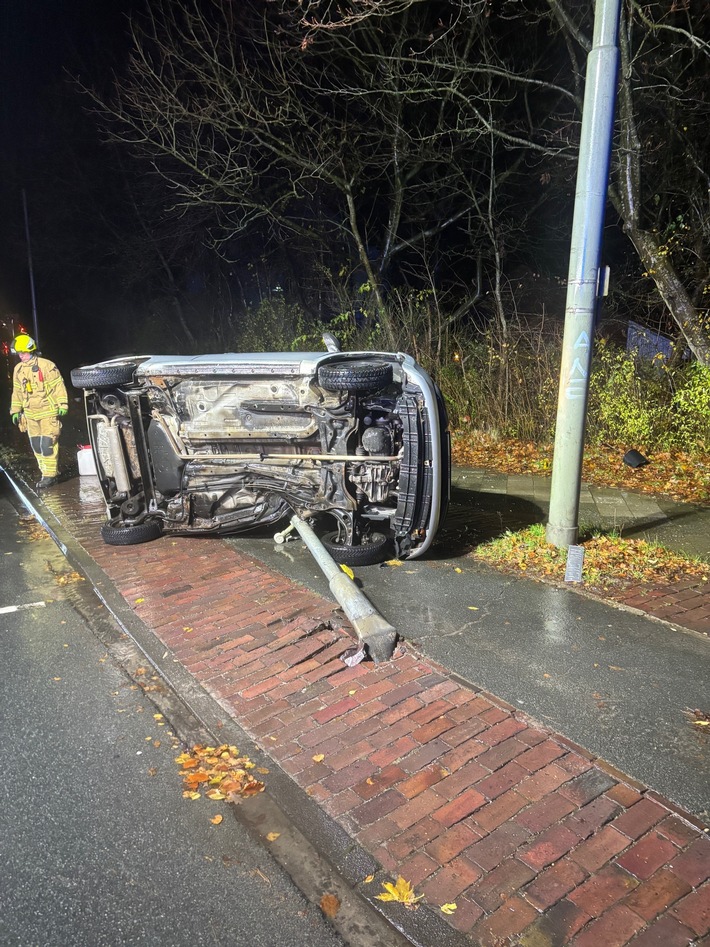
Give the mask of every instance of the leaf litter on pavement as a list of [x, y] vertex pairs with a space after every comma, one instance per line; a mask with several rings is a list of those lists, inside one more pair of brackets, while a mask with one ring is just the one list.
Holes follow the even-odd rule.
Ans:
[[[609, 445], [585, 445], [582, 476], [584, 481], [595, 485], [617, 487], [641, 493], [666, 496], [678, 501], [705, 504], [710, 503], [710, 455], [691, 456], [680, 451], [647, 453], [649, 464], [633, 469], [622, 462], [626, 447]], [[452, 456], [455, 463], [504, 473], [550, 475], [552, 468], [552, 445], [539, 445], [510, 438], [494, 438], [479, 432], [459, 430], [452, 433]]]
[[[240, 755], [236, 746], [224, 744], [217, 747], [197, 745], [175, 757], [175, 762], [181, 767], [180, 774], [183, 778], [183, 797], [196, 801], [204, 796], [212, 801], [224, 801], [234, 803], [263, 791], [266, 785], [254, 777], [250, 771], [255, 769], [255, 764], [246, 756]], [[216, 826], [222, 821], [221, 816], [218, 821], [211, 820]]]

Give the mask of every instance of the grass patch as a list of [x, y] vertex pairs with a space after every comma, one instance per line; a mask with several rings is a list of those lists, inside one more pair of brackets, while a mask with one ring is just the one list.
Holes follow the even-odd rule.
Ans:
[[[617, 534], [596, 531], [581, 538], [580, 543], [585, 549], [583, 576], [585, 585], [605, 589], [643, 582], [669, 584], [689, 579], [706, 582], [710, 580], [710, 565], [702, 560], [676, 554], [660, 544], [634, 539], [624, 539]], [[506, 532], [503, 536], [481, 545], [470, 554], [471, 558], [485, 562], [504, 571], [517, 573], [521, 572], [536, 578], [558, 581], [564, 581], [566, 562], [566, 552], [546, 542], [545, 526], [537, 524], [519, 531]]]

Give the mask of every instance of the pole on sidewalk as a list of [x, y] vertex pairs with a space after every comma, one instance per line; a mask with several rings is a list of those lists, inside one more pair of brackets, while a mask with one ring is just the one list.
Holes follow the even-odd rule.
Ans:
[[563, 344], [547, 534], [547, 541], [559, 547], [574, 545], [577, 540], [583, 450], [594, 328], [601, 282], [600, 271], [601, 247], [609, 172], [619, 54], [618, 33], [621, 0], [596, 0], [593, 45], [588, 57], [568, 277]]
[[39, 349], [39, 343], [38, 324], [36, 302], [32, 255], [31, 248], [28, 211], [27, 204], [26, 191], [22, 187], [22, 196], [24, 216], [27, 250], [29, 275], [31, 294], [33, 322], [33, 333], [34, 341]]
[[380, 614], [352, 580], [337, 565], [309, 525], [297, 515], [293, 515], [290, 521], [292, 526], [299, 534], [329, 582], [330, 589], [357, 633], [360, 640], [376, 663], [390, 659], [394, 652], [398, 633]]

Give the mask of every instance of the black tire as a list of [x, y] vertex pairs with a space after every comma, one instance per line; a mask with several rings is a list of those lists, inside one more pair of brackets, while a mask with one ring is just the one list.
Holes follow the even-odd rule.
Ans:
[[162, 528], [160, 522], [156, 520], [147, 520], [142, 523], [129, 526], [113, 526], [109, 524], [102, 525], [101, 530], [102, 539], [106, 544], [114, 546], [122, 546], [135, 545], [156, 539], [162, 534]]
[[334, 531], [325, 534], [321, 539], [322, 544], [337, 563], [352, 566], [363, 566], [375, 564], [385, 560], [389, 541], [387, 537], [380, 533], [374, 532], [360, 545], [348, 545], [338, 541], [338, 532]]
[[111, 366], [101, 367], [84, 367], [73, 369], [70, 374], [72, 383], [78, 389], [98, 388], [107, 388], [120, 385], [132, 384], [137, 363], [124, 363]]
[[320, 366], [318, 370], [318, 384], [327, 391], [346, 391], [359, 392], [378, 391], [391, 383], [393, 378], [392, 364], [374, 361], [342, 361]]

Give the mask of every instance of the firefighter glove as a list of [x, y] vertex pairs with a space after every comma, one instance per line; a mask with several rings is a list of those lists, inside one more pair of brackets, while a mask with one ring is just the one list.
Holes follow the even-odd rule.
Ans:
[[68, 412], [68, 408], [66, 407], [60, 407], [58, 410], [58, 417], [62, 417], [66, 416]]
[[20, 413], [13, 413], [11, 417], [12, 417], [12, 421], [14, 425], [19, 425], [20, 417]]

